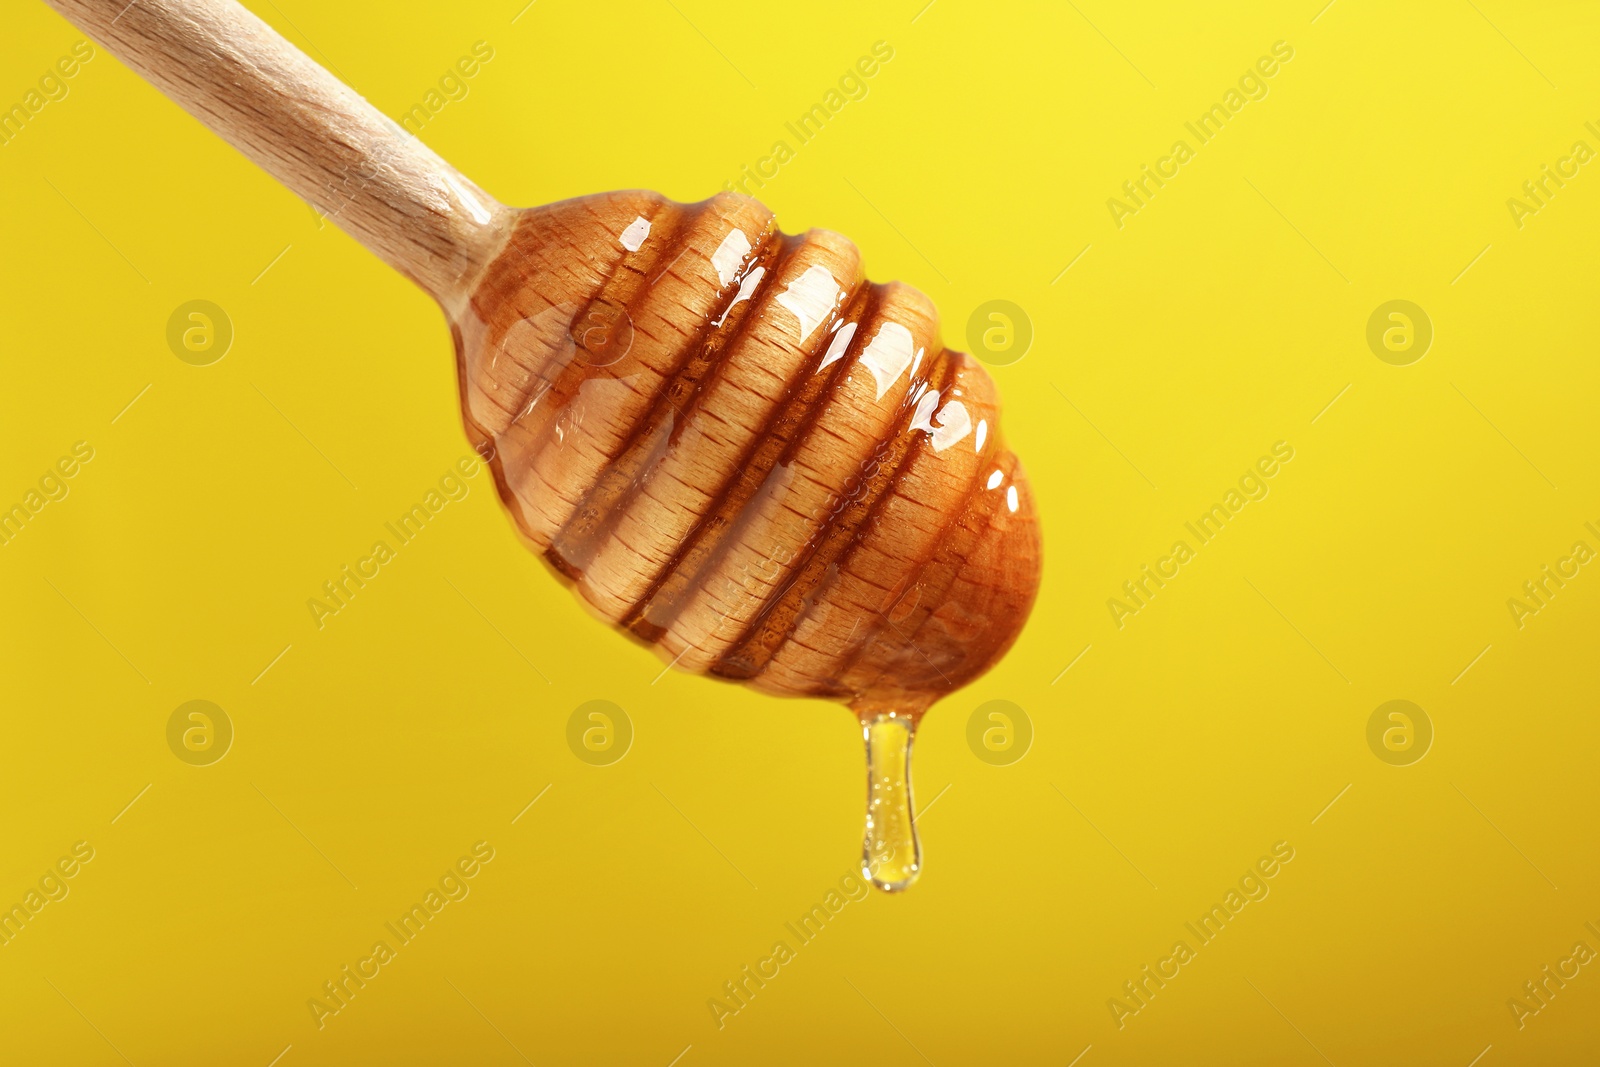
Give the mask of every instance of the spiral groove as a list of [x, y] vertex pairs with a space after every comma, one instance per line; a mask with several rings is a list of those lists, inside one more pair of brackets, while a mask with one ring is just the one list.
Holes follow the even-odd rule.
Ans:
[[763, 205], [734, 193], [683, 206], [650, 192], [597, 195], [524, 212], [456, 325], [465, 421], [479, 445], [493, 444], [496, 481], [521, 533], [602, 617], [654, 646], [684, 669], [741, 680], [771, 692], [920, 708], [981, 672], [1009, 646], [1033, 601], [1039, 566], [1038, 534], [1025, 479], [997, 432], [998, 400], [988, 376], [967, 356], [942, 348], [933, 304], [913, 288], [866, 281], [855, 245], [827, 230], [784, 236]]

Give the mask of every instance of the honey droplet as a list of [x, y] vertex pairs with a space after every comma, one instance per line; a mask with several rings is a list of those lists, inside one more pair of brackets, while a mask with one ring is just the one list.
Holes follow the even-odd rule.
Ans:
[[891, 712], [864, 712], [860, 715], [866, 748], [868, 778], [866, 824], [862, 861], [864, 875], [877, 887], [888, 892], [900, 892], [915, 882], [920, 870], [920, 846], [916, 834], [910, 770], [915, 718]]

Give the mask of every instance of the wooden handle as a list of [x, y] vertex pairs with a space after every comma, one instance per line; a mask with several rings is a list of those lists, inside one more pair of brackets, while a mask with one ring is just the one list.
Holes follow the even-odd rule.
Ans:
[[508, 210], [238, 3], [227, 0], [48, 0], [50, 5], [240, 151], [449, 308], [471, 291], [471, 281], [504, 242]]
[[826, 230], [786, 237], [762, 204], [730, 192], [691, 206], [645, 191], [600, 194], [517, 212], [499, 205], [232, 0], [46, 0], [225, 138], [438, 298], [453, 324], [465, 427], [486, 456], [519, 531], [602, 617], [660, 649], [677, 667], [742, 681], [775, 694], [843, 699], [859, 714], [870, 760], [864, 871], [881, 889], [904, 890], [919, 872], [909, 768], [913, 729], [929, 704], [987, 670], [1015, 640], [1038, 591], [1041, 544], [1032, 499], [1018, 459], [1001, 443], [996, 386], [973, 358], [943, 348], [933, 303], [906, 285], [869, 283], [854, 244]]

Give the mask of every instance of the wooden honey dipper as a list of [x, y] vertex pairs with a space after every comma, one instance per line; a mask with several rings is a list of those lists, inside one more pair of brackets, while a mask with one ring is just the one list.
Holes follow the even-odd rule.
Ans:
[[437, 300], [453, 325], [465, 430], [491, 464], [500, 494], [520, 533], [603, 619], [644, 641], [681, 668], [742, 681], [768, 693], [841, 699], [859, 715], [867, 747], [869, 789], [863, 870], [881, 889], [903, 890], [920, 870], [908, 766], [915, 726], [930, 703], [987, 670], [1013, 642], [1037, 593], [1040, 548], [1033, 506], [1018, 460], [1000, 442], [996, 388], [974, 359], [941, 347], [933, 304], [909, 286], [866, 282], [855, 246], [829, 231], [784, 236], [761, 203], [730, 192], [690, 206], [644, 191], [599, 194], [527, 210], [501, 205], [233, 0], [47, 0], [55, 9]]

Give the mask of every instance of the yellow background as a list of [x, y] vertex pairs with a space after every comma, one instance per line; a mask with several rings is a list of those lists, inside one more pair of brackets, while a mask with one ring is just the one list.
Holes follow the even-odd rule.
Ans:
[[[700, 200], [758, 157], [878, 39], [896, 55], [761, 194], [790, 231], [821, 225], [853, 236], [878, 279], [904, 278], [931, 293], [958, 348], [971, 310], [997, 297], [1025, 307], [1037, 334], [1027, 358], [994, 371], [1007, 403], [1004, 431], [1030, 471], [1045, 532], [1046, 577], [1029, 626], [996, 670], [931, 710], [917, 742], [925, 875], [905, 896], [850, 904], [720, 1031], [706, 1003], [855, 866], [862, 821], [862, 751], [849, 714], [675, 673], [591, 619], [513, 536], [484, 476], [320, 633], [304, 603], [464, 454], [447, 325], [427, 298], [101, 51], [0, 155], [0, 503], [9, 506], [80, 439], [96, 456], [0, 555], [0, 707], [5, 708], [0, 903], [10, 904], [80, 839], [96, 856], [0, 955], [0, 1058], [9, 1063], [135, 1064], [562, 1063], [1081, 1063], [1568, 1064], [1600, 1055], [1600, 966], [1591, 964], [1520, 1031], [1506, 1002], [1600, 923], [1595, 701], [1600, 574], [1592, 563], [1519, 631], [1505, 602], [1600, 523], [1596, 270], [1600, 177], [1593, 162], [1519, 230], [1505, 202], [1600, 120], [1592, 6], [1504, 2], [1179, 4], [895, 2], [757, 6], [701, 0], [600, 4], [500, 0], [374, 5], [262, 0], [251, 8], [397, 117], [480, 39], [496, 54], [422, 137], [499, 199], [525, 205], [626, 186]], [[319, 1031], [306, 1004], [479, 839], [496, 849], [470, 889]], [[1279, 439], [1296, 455], [1231, 525], [1119, 631], [1105, 603]], [[1106, 1005], [1279, 840], [1296, 850], [1270, 887], [1120, 1031]], [[1280, 39], [1295, 58], [1121, 230], [1105, 204]], [[9, 4], [0, 52], [0, 103], [17, 101], [81, 35], [40, 3]], [[178, 362], [163, 339], [171, 310], [196, 297], [224, 306], [237, 330], [231, 352], [208, 368]], [[233, 750], [211, 767], [185, 766], [166, 747], [167, 717], [189, 699], [216, 701], [235, 723]], [[566, 716], [591, 698], [625, 707], [637, 736], [619, 764], [591, 768], [566, 748]], [[1372, 309], [1401, 297], [1426, 309], [1437, 336], [1416, 365], [1380, 363], [1364, 341]], [[1366, 745], [1368, 715], [1392, 698], [1425, 708], [1437, 737], [1421, 763], [1387, 766]], [[991, 767], [966, 746], [967, 716], [991, 698], [1025, 708], [1036, 738], [1020, 763]]]

